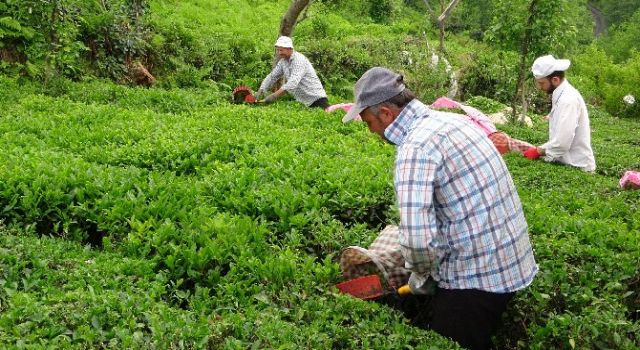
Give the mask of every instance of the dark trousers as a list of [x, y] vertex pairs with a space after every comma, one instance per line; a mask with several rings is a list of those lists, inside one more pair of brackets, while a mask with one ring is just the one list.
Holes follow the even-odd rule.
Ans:
[[489, 349], [491, 345], [491, 337], [496, 331], [500, 321], [509, 301], [513, 298], [514, 293], [500, 294], [471, 289], [467, 290], [451, 290], [438, 288], [431, 302], [432, 313], [428, 323], [430, 328], [440, 334], [456, 341], [463, 347], [472, 350]]
[[328, 107], [329, 107], [328, 99], [324, 97], [322, 98], [320, 98], [312, 103], [309, 107], [314, 108], [320, 108], [325, 109]]

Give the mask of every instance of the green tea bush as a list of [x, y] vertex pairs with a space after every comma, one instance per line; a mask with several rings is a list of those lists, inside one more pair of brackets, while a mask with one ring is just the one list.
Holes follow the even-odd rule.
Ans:
[[498, 50], [487, 48], [479, 48], [478, 51], [469, 53], [462, 59], [459, 77], [460, 88], [461, 90], [460, 95], [463, 100], [472, 96], [484, 96], [505, 103], [509, 103], [515, 90], [517, 75], [517, 70], [519, 59], [517, 53], [509, 51]]
[[144, 259], [134, 259], [115, 253], [97, 252], [72, 242], [45, 237], [38, 238], [2, 228], [0, 232], [0, 296], [0, 344], [6, 348], [51, 348], [84, 349], [90, 347], [125, 348], [183, 348], [179, 344], [189, 344], [193, 347], [204, 348], [213, 329], [207, 324], [206, 319], [192, 312], [173, 307], [165, 301], [171, 291], [167, 287], [167, 278], [161, 273], [154, 273], [152, 263]]
[[[48, 96], [34, 84], [20, 84], [14, 79], [0, 78], [1, 95], [0, 154], [0, 217], [20, 232], [27, 231], [30, 240], [50, 243], [18, 243], [18, 233], [0, 233], [0, 343], [4, 348], [21, 346], [83, 348], [99, 346], [143, 347], [140, 342], [161, 348], [279, 347], [290, 348], [455, 348], [454, 344], [414, 326], [390, 307], [337, 294], [333, 286], [340, 278], [338, 259], [342, 248], [352, 245], [368, 246], [385, 224], [397, 222], [392, 181], [393, 149], [370, 134], [363, 123], [342, 124], [338, 115], [308, 109], [295, 102], [279, 101], [271, 106], [239, 106], [222, 103], [209, 104], [201, 90], [132, 89], [100, 81], [70, 83], [55, 96]], [[637, 191], [620, 190], [616, 184], [625, 169], [639, 168], [635, 119], [618, 119], [603, 113], [592, 119], [593, 144], [599, 168], [591, 175], [569, 167], [530, 161], [514, 154], [505, 157], [522, 201], [540, 271], [532, 286], [519, 293], [508, 310], [495, 346], [504, 349], [595, 347], [634, 349], [639, 338], [637, 310], [640, 211]], [[511, 136], [536, 143], [546, 141], [548, 124], [535, 118], [533, 128], [499, 126]], [[41, 245], [60, 243], [55, 253]], [[496, 103], [475, 97], [490, 107]]]
[[[612, 115], [620, 117], [640, 117], [639, 103], [637, 102], [640, 91], [637, 82], [640, 77], [640, 52], [633, 51], [631, 56], [625, 63], [615, 64], [606, 53], [597, 47], [592, 46], [583, 54], [576, 57], [574, 70], [570, 72], [575, 76], [575, 85], [583, 94], [586, 100], [594, 104], [601, 105]], [[632, 103], [625, 101], [625, 96], [632, 96], [636, 102]]]
[[486, 97], [480, 96], [473, 96], [465, 101], [465, 103], [476, 108], [477, 108], [487, 114], [500, 112], [505, 110], [507, 106], [499, 102]]

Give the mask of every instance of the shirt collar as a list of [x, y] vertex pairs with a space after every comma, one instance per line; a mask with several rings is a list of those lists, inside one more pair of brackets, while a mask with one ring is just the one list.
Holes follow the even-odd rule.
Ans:
[[412, 126], [420, 117], [426, 117], [430, 115], [430, 109], [416, 98], [406, 105], [393, 122], [385, 129], [384, 134], [388, 141], [396, 145], [401, 145]]
[[292, 55], [288, 58], [290, 59], [284, 59], [285, 61], [290, 63], [293, 60], [294, 56], [295, 54], [296, 56], [296, 52], [295, 49], [292, 53]]
[[569, 85], [568, 80], [566, 79], [564, 79], [562, 83], [553, 91], [552, 96], [552, 100], [557, 102], [557, 101], [564, 91]]

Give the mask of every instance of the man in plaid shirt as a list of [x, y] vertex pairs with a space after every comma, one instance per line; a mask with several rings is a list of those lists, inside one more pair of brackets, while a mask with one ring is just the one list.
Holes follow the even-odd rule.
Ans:
[[256, 99], [261, 99], [265, 91], [268, 91], [277, 80], [284, 76], [286, 80], [285, 84], [279, 89], [265, 98], [265, 103], [271, 103], [288, 91], [298, 101], [309, 107], [316, 107], [324, 109], [329, 107], [327, 95], [313, 67], [308, 59], [302, 54], [294, 50], [291, 38], [284, 36], [280, 36], [275, 44], [277, 55], [281, 58], [272, 71], [263, 81], [256, 95]]
[[414, 94], [405, 87], [402, 76], [382, 67], [375, 67], [366, 72], [354, 86], [355, 104], [343, 119], [345, 123], [359, 114], [371, 131], [397, 147], [394, 176], [394, 184], [400, 211], [400, 225], [399, 240], [406, 267], [411, 271], [409, 285], [414, 294], [420, 294], [428, 279], [432, 279], [438, 284], [431, 304], [429, 326], [438, 333], [456, 340], [467, 349], [487, 349], [503, 312], [515, 292], [529, 286], [538, 270], [528, 236], [528, 228], [517, 192], [503, 159], [484, 133], [467, 122], [430, 109], [415, 98]]

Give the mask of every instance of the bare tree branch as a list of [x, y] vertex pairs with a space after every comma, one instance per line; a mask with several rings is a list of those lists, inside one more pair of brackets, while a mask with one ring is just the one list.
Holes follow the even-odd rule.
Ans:
[[424, 0], [425, 6], [427, 7], [428, 13], [429, 11], [432, 15], [434, 12], [430, 5], [428, 0]]
[[460, 0], [452, 0], [442, 14], [438, 17], [438, 21], [442, 23], [445, 19], [449, 17], [450, 14]]
[[304, 13], [302, 14], [302, 18], [299, 19], [296, 23], [296, 25], [300, 23], [306, 19], [308, 18], [308, 14], [309, 8], [310, 8], [313, 1], [314, 0], [310, 0], [309, 3], [304, 10]]

